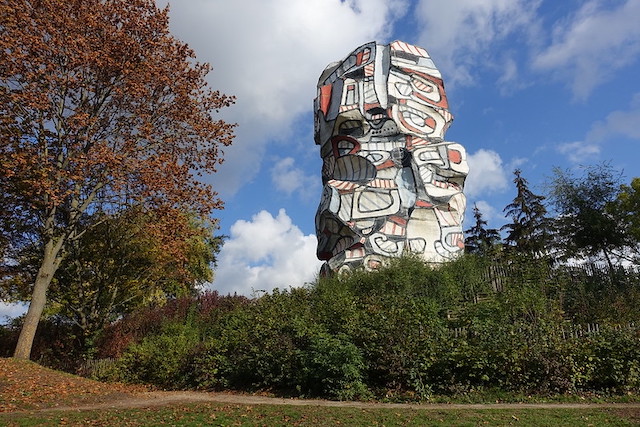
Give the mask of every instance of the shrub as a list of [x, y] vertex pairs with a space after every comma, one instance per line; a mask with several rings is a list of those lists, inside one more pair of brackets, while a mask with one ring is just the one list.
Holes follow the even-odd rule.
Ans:
[[308, 346], [302, 353], [301, 367], [298, 379], [298, 389], [305, 394], [316, 396], [324, 396], [341, 400], [352, 400], [356, 398], [367, 398], [372, 395], [364, 383], [363, 372], [365, 365], [361, 352], [349, 339], [346, 335], [340, 334], [335, 336], [322, 331], [308, 337]]
[[199, 331], [191, 325], [172, 322], [163, 325], [161, 333], [144, 338], [140, 343], [135, 343], [129, 347], [118, 361], [116, 367], [120, 379], [127, 382], [153, 384], [168, 389], [176, 389], [186, 386], [185, 381], [182, 377], [182, 368], [187, 360], [187, 356], [190, 352], [199, 342]]
[[[640, 389], [640, 345], [637, 331], [605, 329], [602, 334], [566, 340], [563, 334], [568, 297], [571, 293], [569, 276], [557, 273], [546, 260], [534, 260], [513, 256], [499, 264], [477, 256], [464, 256], [435, 269], [412, 257], [396, 259], [376, 272], [359, 271], [320, 280], [312, 287], [271, 292], [259, 298], [221, 297], [214, 293], [173, 302], [162, 307], [129, 316], [110, 329], [113, 343], [129, 343], [116, 365], [122, 380], [152, 383], [167, 388], [266, 390], [283, 395], [314, 396], [341, 399], [366, 398], [370, 396], [408, 396], [426, 400], [434, 393], [456, 393], [492, 389], [531, 393], [562, 393], [577, 390], [628, 392]], [[625, 289], [634, 289], [632, 281]]]
[[576, 356], [576, 363], [582, 367], [578, 384], [580, 388], [587, 390], [600, 390], [621, 393], [640, 390], [640, 332], [636, 330], [606, 328], [598, 333], [575, 340]]

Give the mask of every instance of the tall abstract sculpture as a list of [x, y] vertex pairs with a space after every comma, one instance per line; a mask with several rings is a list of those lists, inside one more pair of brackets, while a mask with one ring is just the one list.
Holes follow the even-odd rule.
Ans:
[[315, 120], [315, 140], [323, 160], [322, 176], [324, 187], [316, 217], [317, 255], [320, 260], [325, 260], [324, 273], [337, 272], [361, 266], [374, 269], [387, 258], [399, 256], [406, 251], [418, 253], [428, 262], [442, 262], [453, 258], [464, 249], [462, 222], [466, 201], [462, 191], [468, 168], [465, 149], [459, 144], [444, 141], [444, 135], [453, 119], [450, 113], [441, 75], [424, 49], [399, 41], [386, 45], [368, 43], [356, 49], [342, 61], [330, 64], [323, 72], [318, 83], [318, 95], [314, 102]]

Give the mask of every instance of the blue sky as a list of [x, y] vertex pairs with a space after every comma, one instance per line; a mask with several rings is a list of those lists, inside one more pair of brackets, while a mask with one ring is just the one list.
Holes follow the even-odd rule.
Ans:
[[[513, 198], [512, 171], [518, 166], [538, 194], [554, 166], [569, 168], [606, 161], [624, 172], [626, 182], [640, 173], [640, 0], [460, 0], [445, 2], [437, 0], [175, 0], [170, 2], [171, 30], [195, 50], [199, 60], [211, 63], [210, 86], [238, 97], [236, 105], [220, 113], [225, 120], [239, 123], [235, 144], [224, 152], [226, 160], [217, 173], [207, 178], [226, 203], [225, 209], [216, 213], [223, 234], [230, 236], [220, 254], [216, 278], [210, 287], [223, 293], [234, 292], [249, 295], [256, 291], [299, 286], [314, 279], [320, 264], [315, 258], [314, 215], [321, 193], [320, 156], [313, 140], [312, 104], [319, 75], [328, 63], [339, 60], [360, 45], [373, 40], [384, 43], [398, 39], [426, 48], [442, 73], [454, 119], [445, 139], [461, 143], [467, 149], [471, 171], [465, 189], [469, 211], [476, 202], [492, 227], [503, 225], [502, 209]], [[168, 1], [158, 0], [160, 7]]]

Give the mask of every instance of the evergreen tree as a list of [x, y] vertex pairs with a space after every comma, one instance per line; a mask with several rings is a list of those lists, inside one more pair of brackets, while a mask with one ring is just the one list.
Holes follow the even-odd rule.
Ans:
[[487, 228], [487, 221], [483, 219], [482, 213], [475, 203], [474, 205], [473, 214], [475, 221], [475, 225], [465, 231], [466, 236], [465, 241], [465, 250], [469, 253], [484, 255], [488, 254], [494, 251], [501, 242], [501, 237], [498, 230], [496, 229]]
[[521, 170], [517, 168], [514, 172], [515, 177], [513, 181], [516, 187], [517, 193], [512, 203], [506, 206], [504, 210], [505, 215], [511, 219], [511, 223], [504, 225], [500, 230], [508, 232], [505, 243], [519, 252], [540, 255], [547, 250], [552, 237], [552, 222], [547, 216], [547, 210], [543, 204], [544, 196], [534, 194], [529, 188], [527, 180], [521, 174]]

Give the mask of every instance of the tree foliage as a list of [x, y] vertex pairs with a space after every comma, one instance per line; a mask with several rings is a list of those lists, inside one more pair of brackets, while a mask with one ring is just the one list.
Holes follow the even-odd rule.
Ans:
[[487, 221], [483, 219], [482, 213], [476, 204], [474, 204], [473, 215], [475, 222], [473, 226], [465, 231], [465, 250], [470, 253], [477, 254], [487, 254], [495, 250], [501, 241], [501, 237], [497, 229], [487, 228]]
[[154, 234], [147, 233], [148, 224], [155, 218], [137, 209], [131, 209], [119, 215], [103, 220], [73, 243], [65, 260], [58, 271], [49, 289], [49, 313], [72, 325], [84, 351], [91, 351], [93, 343], [103, 328], [120, 317], [144, 305], [165, 303], [166, 299], [191, 295], [196, 291], [196, 286], [212, 279], [211, 263], [215, 260], [214, 255], [218, 248], [219, 239], [212, 237], [212, 230], [182, 214], [182, 220], [191, 223], [190, 227], [197, 230], [199, 234], [179, 235], [174, 237], [183, 241], [185, 259], [176, 259], [164, 251], [161, 243]]
[[545, 252], [551, 239], [552, 232], [551, 221], [547, 216], [547, 211], [544, 205], [545, 196], [534, 194], [530, 189], [527, 181], [522, 175], [520, 169], [516, 169], [514, 173], [515, 177], [513, 181], [516, 187], [517, 193], [513, 201], [504, 208], [505, 215], [512, 221], [501, 228], [508, 232], [505, 243], [521, 253], [540, 254]]
[[626, 239], [626, 246], [635, 257], [635, 263], [640, 262], [640, 178], [637, 177], [632, 179], [630, 185], [622, 185], [615, 201], [614, 201], [607, 206], [607, 210], [610, 214], [620, 218], [623, 226]]
[[153, 212], [157, 220], [147, 228], [163, 243], [165, 251], [175, 257], [184, 257], [172, 236], [177, 231], [189, 231], [176, 212], [193, 212], [203, 219], [222, 204], [210, 187], [197, 179], [198, 175], [214, 172], [221, 159], [220, 147], [231, 143], [233, 126], [212, 117], [212, 113], [232, 103], [233, 99], [208, 88], [205, 77], [211, 67], [194, 61], [194, 52], [169, 34], [167, 9], [159, 10], [152, 0], [47, 0], [35, 1], [7, 0], [0, 3], [0, 51], [4, 52], [0, 66], [0, 181], [3, 185], [3, 197], [12, 211], [13, 223], [28, 224], [29, 239], [38, 243], [40, 262], [34, 283], [30, 306], [15, 355], [27, 359], [51, 280], [74, 241], [80, 238], [89, 223], [85, 217], [100, 212], [113, 213], [133, 203]]
[[576, 176], [571, 172], [556, 168], [550, 187], [550, 200], [554, 207], [557, 214], [556, 222], [560, 239], [557, 244], [565, 257], [577, 257], [602, 255], [609, 265], [613, 266], [612, 256], [616, 250], [623, 248], [625, 244], [625, 232], [619, 218], [612, 214], [607, 208], [617, 198], [620, 178], [608, 164], [604, 163], [599, 165], [585, 167], [582, 176]]

